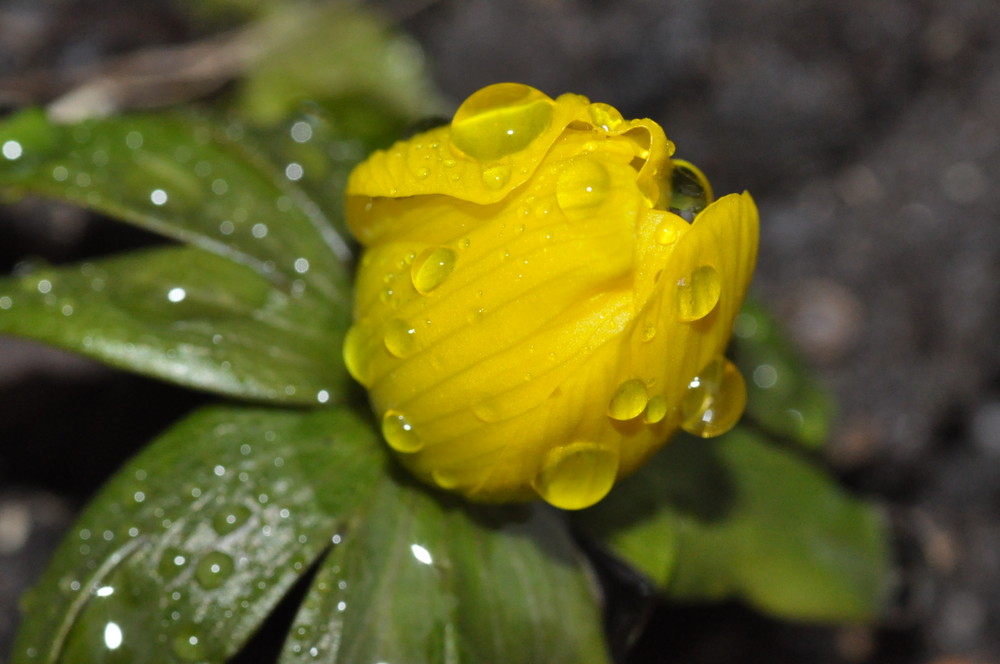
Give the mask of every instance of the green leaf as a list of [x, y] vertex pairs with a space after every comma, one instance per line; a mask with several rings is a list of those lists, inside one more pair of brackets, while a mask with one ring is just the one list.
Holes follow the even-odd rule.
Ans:
[[369, 426], [350, 413], [323, 409], [307, 416], [295, 412], [260, 409], [212, 408], [197, 413], [162, 436], [118, 473], [90, 504], [59, 549], [37, 588], [25, 600], [26, 617], [14, 651], [14, 662], [129, 662], [223, 661], [238, 650], [300, 575], [325, 551], [340, 522], [383, 477], [384, 453]]
[[828, 439], [834, 412], [834, 402], [830, 395], [809, 370], [776, 320], [753, 298], [747, 300], [736, 322], [733, 349], [734, 360], [747, 378], [748, 397], [746, 414], [772, 435], [793, 440], [813, 450], [822, 447]]
[[649, 576], [667, 596], [681, 600], [717, 600], [737, 596], [761, 609], [786, 618], [819, 621], [871, 620], [881, 608], [889, 570], [887, 536], [880, 515], [869, 505], [844, 493], [824, 472], [797, 455], [770, 444], [743, 428], [711, 441], [680, 436], [634, 476], [621, 483], [605, 501], [579, 515], [578, 524], [608, 546], [611, 551]]
[[0, 142], [15, 141], [21, 150], [17, 158], [0, 160], [0, 196], [15, 197], [31, 194], [56, 198], [96, 210], [246, 265], [287, 292], [347, 309], [350, 298], [349, 275], [346, 264], [351, 252], [326, 215], [340, 210], [322, 210], [285, 172], [241, 140], [245, 129], [236, 122], [222, 129], [203, 118], [178, 115], [129, 115], [68, 125], [53, 124], [39, 111], [26, 111], [0, 124]]
[[0, 332], [31, 338], [87, 355], [112, 365], [197, 388], [243, 398], [307, 404], [340, 399], [350, 386], [340, 355], [344, 312], [332, 307], [306, 306], [248, 267], [191, 247], [168, 247], [68, 267], [40, 268], [23, 277], [0, 279]]
[[510, 509], [461, 506], [456, 500], [436, 497], [404, 484], [385, 482], [355, 523], [344, 528], [342, 540], [325, 560], [296, 619], [280, 660], [283, 664], [415, 661], [433, 663], [481, 662], [594, 664], [609, 662], [601, 630], [600, 615], [577, 551], [557, 514], [537, 505]]
[[403, 654], [425, 662], [488, 661], [520, 662], [553, 661], [606, 663], [599, 613], [586, 571], [556, 515], [539, 507], [510, 510], [463, 507], [412, 484], [412, 480], [387, 469], [385, 448], [369, 423], [351, 412], [327, 409], [305, 412], [227, 407], [202, 410], [162, 436], [118, 473], [90, 504], [59, 549], [39, 585], [24, 600], [26, 616], [14, 650], [13, 664], [223, 662], [239, 650], [288, 590], [332, 546], [309, 590], [284, 654], [285, 661], [357, 661], [352, 654]]
[[301, 100], [311, 100], [324, 102], [365, 97], [373, 101], [373, 106], [390, 109], [403, 117], [414, 118], [437, 111], [441, 103], [430, 82], [419, 46], [408, 36], [392, 31], [372, 13], [359, 11], [346, 3], [278, 4], [274, 12], [255, 26], [257, 44], [263, 44], [241, 84], [239, 109], [254, 121], [269, 124], [286, 116]]

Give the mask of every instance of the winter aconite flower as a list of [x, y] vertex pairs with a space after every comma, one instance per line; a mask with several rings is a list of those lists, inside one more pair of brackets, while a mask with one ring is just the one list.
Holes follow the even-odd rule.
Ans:
[[723, 354], [756, 261], [758, 214], [749, 194], [729, 195], [714, 202], [702, 174], [688, 163], [670, 159], [675, 147], [652, 120], [626, 120], [613, 108], [569, 93], [554, 100], [529, 86], [507, 83], [486, 87], [465, 100], [450, 123], [375, 153], [352, 173], [348, 185], [347, 223], [365, 248], [357, 276], [354, 324], [343, 351], [351, 374], [367, 388], [386, 440], [407, 467], [426, 482], [484, 501], [524, 500], [537, 496], [560, 508], [587, 507], [605, 496], [617, 479], [635, 470], [679, 428], [706, 437], [732, 427], [745, 405], [744, 379]]

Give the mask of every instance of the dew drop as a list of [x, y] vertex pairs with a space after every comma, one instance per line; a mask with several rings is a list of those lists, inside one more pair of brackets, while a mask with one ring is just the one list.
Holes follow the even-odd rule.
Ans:
[[182, 550], [172, 547], [168, 547], [163, 552], [157, 566], [157, 572], [159, 576], [168, 581], [177, 577], [184, 568], [187, 558]]
[[644, 421], [650, 424], [654, 424], [663, 420], [667, 412], [667, 403], [666, 398], [662, 395], [655, 395], [649, 399], [644, 414]]
[[224, 511], [215, 515], [212, 522], [214, 530], [220, 535], [225, 535], [235, 530], [248, 521], [252, 513], [250, 509], [242, 505], [238, 505], [229, 510]]
[[415, 289], [422, 294], [427, 294], [441, 285], [454, 270], [456, 259], [455, 251], [445, 247], [438, 247], [425, 249], [414, 261], [411, 267], [411, 278]]
[[560, 509], [574, 510], [586, 508], [600, 501], [611, 489], [617, 476], [619, 459], [617, 451], [608, 447], [588, 442], [576, 442], [549, 450], [539, 471], [532, 482], [533, 488], [545, 501]]
[[451, 123], [451, 139], [455, 146], [471, 157], [484, 161], [497, 159], [524, 149], [549, 126], [552, 116], [553, 101], [539, 90], [526, 85], [514, 83], [502, 83], [489, 86], [478, 91], [466, 99], [456, 112]]
[[556, 200], [560, 208], [568, 219], [575, 220], [586, 218], [597, 210], [606, 199], [610, 192], [610, 177], [603, 165], [592, 159], [582, 159], [573, 162], [559, 174], [556, 186]]
[[202, 661], [207, 659], [207, 655], [206, 648], [197, 634], [192, 630], [177, 635], [172, 641], [171, 646], [174, 654], [182, 660], [192, 662]]
[[413, 353], [416, 346], [416, 331], [414, 327], [400, 319], [391, 319], [386, 323], [383, 339], [386, 349], [393, 355], [400, 358], [404, 358]]
[[587, 106], [587, 112], [590, 116], [590, 121], [605, 131], [613, 131], [619, 127], [625, 120], [615, 107], [604, 104], [598, 103]]
[[482, 176], [483, 184], [489, 189], [498, 190], [505, 186], [509, 180], [510, 176], [510, 167], [500, 164], [484, 169]]
[[703, 173], [694, 165], [682, 160], [672, 160], [672, 168], [670, 174], [670, 190], [662, 194], [661, 198], [666, 208], [690, 222], [711, 202], [713, 196], [711, 187]]
[[423, 448], [423, 442], [414, 430], [412, 425], [403, 413], [393, 410], [388, 410], [382, 418], [382, 433], [387, 442], [394, 450], [404, 453], [414, 453]]
[[195, 569], [195, 577], [198, 583], [206, 590], [210, 590], [221, 587], [231, 575], [235, 566], [231, 556], [221, 551], [213, 551], [204, 556]]
[[345, 338], [343, 350], [343, 355], [346, 366], [352, 377], [365, 387], [370, 387], [372, 383], [372, 353], [369, 341], [370, 331], [365, 327], [357, 323], [349, 329]]
[[681, 428], [691, 434], [706, 438], [720, 435], [733, 427], [742, 415], [747, 399], [745, 382], [739, 371], [730, 361], [723, 357], [718, 357], [707, 365], [689, 384], [680, 404], [681, 414]]
[[719, 300], [721, 289], [721, 277], [713, 266], [703, 265], [692, 271], [690, 275], [679, 280], [677, 284], [677, 308], [678, 318], [683, 321], [692, 321], [701, 319], [710, 313], [715, 307]]
[[674, 216], [674, 219], [665, 219], [656, 230], [655, 238], [657, 243], [661, 245], [666, 246], [676, 243], [680, 236], [682, 230], [677, 226], [682, 222]]
[[643, 342], [648, 342], [652, 340], [655, 336], [657, 331], [655, 324], [651, 322], [648, 322], [644, 325], [641, 338]]
[[631, 379], [622, 383], [615, 392], [610, 401], [607, 412], [608, 416], [617, 420], [630, 420], [641, 414], [647, 405], [648, 397], [645, 383], [639, 379]]

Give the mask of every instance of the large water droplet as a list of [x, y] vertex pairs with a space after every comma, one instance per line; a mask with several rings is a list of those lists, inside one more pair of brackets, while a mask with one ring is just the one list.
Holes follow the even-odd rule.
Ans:
[[405, 415], [399, 411], [389, 410], [384, 415], [382, 419], [382, 433], [387, 442], [394, 450], [404, 453], [413, 453], [421, 450], [424, 444]]
[[411, 278], [415, 289], [422, 294], [426, 294], [439, 287], [452, 272], [455, 266], [456, 256], [454, 251], [445, 247], [427, 248], [417, 256], [411, 267]]
[[730, 361], [723, 357], [718, 357], [707, 365], [690, 383], [681, 401], [681, 428], [691, 434], [706, 438], [721, 435], [733, 427], [739, 419], [745, 407], [747, 398], [745, 382], [739, 371]]
[[606, 199], [610, 192], [610, 177], [603, 165], [592, 159], [579, 159], [568, 165], [559, 175], [556, 186], [556, 202], [567, 218], [571, 220], [583, 219], [594, 213]]
[[198, 564], [195, 570], [195, 577], [200, 586], [208, 590], [217, 588], [224, 584], [231, 575], [235, 566], [231, 556], [221, 551], [214, 551], [205, 555]]
[[551, 120], [553, 102], [545, 94], [530, 86], [514, 83], [502, 83], [483, 88], [466, 99], [456, 112], [451, 123], [451, 138], [454, 145], [471, 157], [484, 161], [494, 160], [524, 149], [547, 128]]
[[683, 321], [693, 321], [703, 318], [713, 310], [718, 302], [721, 290], [721, 277], [713, 266], [705, 265], [694, 269], [690, 275], [679, 280], [677, 284], [677, 310], [678, 318]]
[[622, 383], [615, 392], [610, 401], [607, 413], [609, 417], [618, 420], [630, 420], [641, 414], [647, 405], [648, 397], [646, 385], [641, 379], [632, 379]]
[[588, 442], [578, 442], [552, 449], [546, 456], [541, 468], [532, 482], [532, 486], [545, 501], [558, 508], [572, 510], [587, 508], [600, 500], [611, 490], [617, 476], [619, 459], [617, 451], [611, 448]]
[[386, 324], [383, 338], [384, 344], [388, 351], [393, 355], [400, 358], [404, 358], [413, 353], [416, 345], [416, 331], [414, 327], [400, 319], [391, 319]]
[[352, 377], [365, 387], [370, 387], [372, 383], [372, 350], [370, 340], [371, 330], [366, 326], [356, 324], [349, 329], [345, 338], [343, 353], [345, 364]]
[[661, 198], [666, 208], [690, 222], [711, 202], [713, 196], [711, 187], [707, 179], [699, 169], [689, 162], [674, 159], [672, 163], [669, 191], [661, 193]]

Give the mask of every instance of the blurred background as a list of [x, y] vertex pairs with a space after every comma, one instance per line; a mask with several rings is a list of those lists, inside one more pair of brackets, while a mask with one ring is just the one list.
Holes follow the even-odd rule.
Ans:
[[[718, 194], [748, 189], [759, 203], [762, 220], [761, 253], [753, 290], [777, 315], [839, 402], [839, 417], [824, 456], [846, 485], [882, 504], [895, 529], [899, 569], [895, 598], [880, 625], [830, 628], [787, 624], [765, 619], [739, 606], [662, 608], [634, 656], [635, 662], [917, 662], [983, 664], [1000, 661], [1000, 277], [1000, 34], [1000, 3], [989, 0], [768, 0], [764, 2], [629, 0], [373, 0], [367, 3], [420, 45], [400, 57], [424, 58], [451, 111], [466, 95], [491, 82], [526, 82], [554, 96], [568, 90], [617, 106], [626, 117], [650, 117], [661, 123], [683, 157], [703, 167]], [[4, 661], [17, 620], [17, 597], [37, 575], [74, 513], [123, 459], [204, 398], [21, 341], [0, 338], [0, 662]], [[0, 4], [0, 113], [53, 102], [95, 77], [126, 83], [122, 106], [149, 106], [224, 93], [240, 62], [228, 36], [238, 0], [199, 3], [157, 0], [3, 0]], [[0, 209], [0, 270], [7, 273], [28, 256], [63, 262], [147, 243], [146, 235], [63, 205], [28, 199]], [[210, 65], [179, 76], [194, 47]]]

